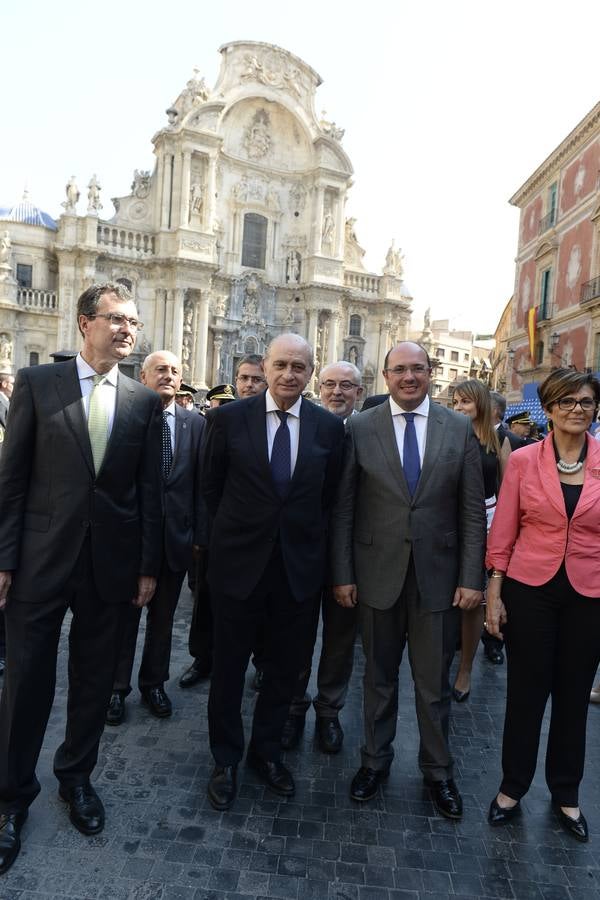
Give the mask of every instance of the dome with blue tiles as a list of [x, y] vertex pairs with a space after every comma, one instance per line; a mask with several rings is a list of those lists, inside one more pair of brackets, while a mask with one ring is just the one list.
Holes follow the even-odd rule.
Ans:
[[56, 221], [48, 214], [32, 203], [27, 190], [25, 190], [22, 199], [15, 205], [11, 207], [0, 207], [0, 221], [5, 221], [44, 227], [54, 231], [59, 230]]

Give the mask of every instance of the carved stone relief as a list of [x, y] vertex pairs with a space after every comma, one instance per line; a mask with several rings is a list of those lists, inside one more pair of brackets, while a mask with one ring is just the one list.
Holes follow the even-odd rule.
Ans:
[[242, 143], [249, 158], [255, 160], [264, 159], [268, 154], [271, 149], [272, 143], [272, 139], [270, 131], [270, 122], [268, 114], [264, 109], [259, 109], [254, 114], [251, 121], [244, 132]]

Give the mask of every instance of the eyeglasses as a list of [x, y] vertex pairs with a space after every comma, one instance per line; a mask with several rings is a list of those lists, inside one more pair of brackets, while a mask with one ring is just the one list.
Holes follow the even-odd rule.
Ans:
[[589, 412], [596, 408], [596, 402], [593, 398], [585, 397], [579, 400], [572, 397], [563, 397], [556, 402], [560, 410], [565, 411], [574, 411], [578, 404], [583, 412]]
[[423, 376], [427, 374], [431, 371], [430, 367], [422, 364], [415, 364], [417, 365], [409, 366], [400, 365], [384, 370], [393, 375], [401, 376], [409, 373], [418, 376]]
[[348, 380], [345, 380], [337, 382], [333, 380], [327, 380], [323, 382], [322, 381], [320, 387], [329, 390], [334, 390], [338, 385], [340, 389], [344, 391], [349, 391], [353, 388], [361, 387], [359, 385]]
[[95, 314], [85, 316], [89, 319], [92, 319], [100, 317], [106, 319], [113, 326], [117, 328], [122, 328], [126, 323], [130, 327], [132, 331], [139, 331], [143, 330], [144, 324], [136, 318], [131, 318], [121, 314], [111, 313], [97, 313]]
[[254, 384], [264, 383], [265, 379], [263, 376], [251, 375], [237, 375], [235, 380], [242, 382], [250, 382]]

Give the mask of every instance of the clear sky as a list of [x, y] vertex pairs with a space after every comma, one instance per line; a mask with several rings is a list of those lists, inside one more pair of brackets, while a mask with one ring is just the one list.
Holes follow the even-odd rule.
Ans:
[[456, 327], [491, 332], [513, 289], [519, 211], [508, 205], [509, 197], [600, 98], [597, 39], [600, 28], [600, 3], [595, 0], [505, 0], [493, 3], [482, 0], [371, 0], [367, 3], [305, 0], [296, 3], [238, 0], [144, 0], [104, 0], [100, 4], [82, 0], [15, 0], [0, 9], [2, 110], [0, 141], [0, 206], [16, 202], [26, 184], [32, 200], [55, 217], [60, 214], [67, 178], [74, 174], [82, 192], [94, 172], [102, 185], [103, 216], [113, 216], [111, 197], [128, 194], [134, 169], [153, 169], [151, 136], [167, 123], [164, 112], [185, 85], [195, 64], [212, 87], [220, 65], [219, 45], [237, 39], [272, 42], [299, 55], [322, 75], [315, 106], [347, 131], [343, 143], [356, 171], [346, 214], [357, 218], [356, 233], [366, 251], [367, 268], [380, 273], [392, 236], [404, 252], [405, 280], [414, 298], [413, 326], [420, 328], [424, 309], [431, 306], [432, 318], [450, 318]]

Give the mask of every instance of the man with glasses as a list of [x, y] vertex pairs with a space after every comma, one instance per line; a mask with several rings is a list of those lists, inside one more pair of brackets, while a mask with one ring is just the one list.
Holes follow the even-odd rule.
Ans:
[[245, 399], [256, 395], [265, 391], [267, 387], [264, 371], [263, 362], [263, 357], [257, 354], [250, 354], [243, 357], [238, 364], [235, 379], [235, 387], [238, 398]]
[[351, 785], [351, 799], [364, 802], [376, 796], [380, 783], [387, 778], [394, 754], [398, 700], [398, 670], [407, 639], [414, 685], [420, 741], [419, 765], [438, 812], [454, 820], [462, 815], [462, 802], [452, 774], [452, 758], [448, 744], [450, 697], [449, 669], [455, 651], [460, 623], [459, 610], [472, 608], [482, 601], [486, 528], [483, 482], [479, 449], [469, 419], [429, 401], [431, 363], [422, 345], [403, 341], [387, 352], [383, 374], [390, 393], [390, 400], [348, 420], [342, 476], [332, 516], [332, 573], [335, 599], [345, 609], [359, 605], [365, 658], [364, 697], [365, 741], [362, 750], [362, 765]]
[[130, 355], [141, 327], [134, 302], [124, 285], [110, 283], [90, 286], [78, 299], [77, 319], [84, 346], [74, 360], [22, 369], [17, 375], [0, 469], [0, 607], [4, 607], [8, 641], [4, 689], [0, 703], [0, 874], [11, 866], [20, 850], [20, 833], [30, 805], [41, 789], [35, 771], [54, 697], [58, 643], [66, 610], [72, 610], [69, 638], [69, 692], [65, 738], [53, 760], [61, 798], [68, 806], [72, 824], [85, 835], [98, 834], [104, 827], [104, 808], [89, 779], [96, 764], [122, 631], [130, 604], [145, 606], [154, 593], [161, 556], [160, 456], [161, 439], [161, 405], [158, 395], [119, 372], [118, 364]]
[[[316, 731], [320, 748], [324, 753], [337, 753], [342, 749], [344, 734], [338, 718], [344, 704], [353, 667], [353, 658], [357, 627], [357, 608], [343, 608], [336, 602], [327, 583], [322, 591], [322, 647], [318, 670], [317, 683], [318, 691], [313, 703], [316, 715]], [[345, 422], [355, 413], [355, 406], [362, 394], [361, 373], [355, 365], [345, 360], [326, 366], [321, 372], [319, 382], [321, 405]], [[311, 702], [307, 689], [311, 673], [312, 657], [319, 622], [319, 608], [317, 606], [310, 654], [299, 676], [289, 715], [282, 734], [282, 747], [286, 750], [292, 749], [299, 743], [305, 724], [305, 718]]]

